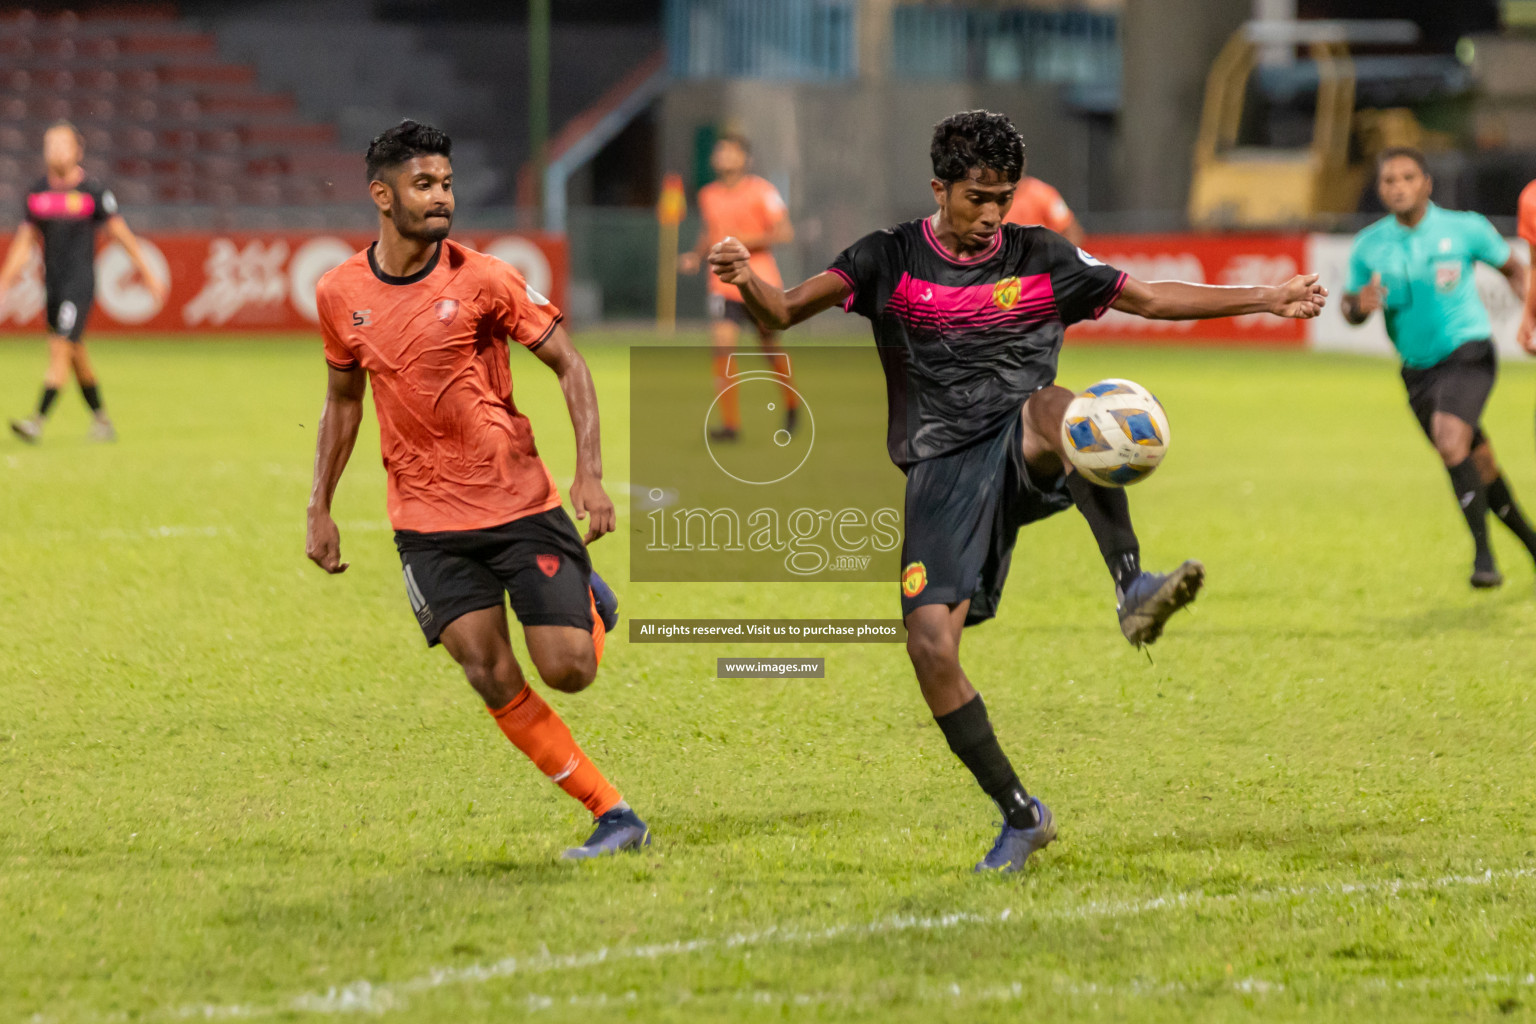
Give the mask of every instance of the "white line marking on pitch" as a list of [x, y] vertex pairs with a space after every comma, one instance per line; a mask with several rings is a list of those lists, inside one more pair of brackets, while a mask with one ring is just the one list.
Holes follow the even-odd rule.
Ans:
[[[606, 947], [583, 953], [556, 955], [546, 952], [524, 957], [511, 956], [490, 963], [434, 968], [419, 976], [396, 983], [361, 980], [320, 993], [305, 993], [278, 1005], [228, 1004], [187, 1005], [170, 1011], [172, 1017], [184, 1019], [230, 1019], [260, 1017], [289, 1012], [325, 1014], [348, 1013], [384, 1013], [404, 1005], [406, 996], [456, 984], [480, 984], [511, 976], [580, 970], [626, 960], [654, 960], [712, 950], [729, 950], [772, 945], [804, 945], [846, 937], [859, 938], [916, 931], [923, 932], [1008, 922], [1015, 917], [1013, 907], [992, 913], [959, 912], [925, 917], [898, 915], [861, 924], [841, 924], [803, 931], [775, 925], [762, 930], [715, 938], [702, 937], [629, 947]], [[1151, 912], [1214, 904], [1270, 901], [1290, 897], [1371, 894], [1394, 896], [1402, 893], [1481, 885], [1536, 876], [1536, 869], [1525, 868], [1428, 879], [1341, 883], [1311, 887], [1286, 887], [1209, 896], [1199, 892], [1173, 894], [1146, 900], [1096, 901], [1036, 914], [1022, 914], [1020, 919], [1074, 921], [1135, 916]], [[1095, 987], [1091, 994], [1106, 994], [1110, 989]], [[1271, 983], [1250, 979], [1254, 986]]]

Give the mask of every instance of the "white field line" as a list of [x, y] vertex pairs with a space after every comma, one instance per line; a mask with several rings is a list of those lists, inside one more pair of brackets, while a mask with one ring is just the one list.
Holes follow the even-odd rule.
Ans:
[[[547, 952], [464, 966], [439, 967], [403, 981], [378, 983], [362, 980], [321, 992], [303, 994], [278, 1004], [187, 1005], [169, 1011], [170, 1016], [182, 1019], [226, 1019], [266, 1017], [284, 1013], [384, 1013], [404, 1005], [408, 996], [452, 985], [476, 985], [508, 977], [583, 970], [626, 961], [653, 961], [709, 951], [726, 952], [757, 947], [808, 945], [840, 939], [860, 939], [891, 934], [943, 931], [967, 926], [1004, 924], [1012, 920], [1079, 921], [1131, 917], [1158, 911], [1288, 899], [1374, 894], [1392, 897], [1406, 893], [1485, 885], [1536, 876], [1536, 868], [1523, 868], [1416, 880], [1364, 881], [1308, 887], [1287, 887], [1214, 895], [1197, 892], [1171, 894], [1146, 900], [1092, 901], [1038, 913], [1007, 908], [990, 913], [958, 912], [936, 916], [897, 915], [868, 922], [804, 929], [778, 925], [719, 938], [701, 937], [647, 945], [606, 947], [586, 952], [556, 955]], [[1090, 985], [1079, 994], [1110, 994], [1114, 989]], [[1278, 984], [1246, 978], [1252, 992]]]

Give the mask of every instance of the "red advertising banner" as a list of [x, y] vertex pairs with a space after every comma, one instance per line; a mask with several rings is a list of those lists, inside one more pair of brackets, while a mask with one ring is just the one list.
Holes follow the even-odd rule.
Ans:
[[[1084, 249], [1094, 258], [1122, 270], [1141, 281], [1172, 280], [1221, 285], [1268, 285], [1281, 283], [1301, 272], [1306, 263], [1307, 235], [1301, 234], [1157, 234], [1090, 236]], [[1071, 328], [1070, 339], [1120, 339], [1177, 344], [1288, 345], [1299, 347], [1306, 345], [1307, 321], [1282, 319], [1266, 314], [1201, 321], [1153, 321], [1110, 310], [1099, 321], [1086, 321]]]
[[[307, 330], [317, 325], [315, 286], [320, 276], [374, 241], [374, 236], [355, 233], [233, 232], [217, 234], [152, 234], [139, 236], [147, 259], [170, 284], [170, 294], [163, 306], [157, 306], [123, 249], [114, 242], [99, 249], [96, 260], [96, 299], [89, 326], [91, 334], [125, 331], [203, 333], [239, 330]], [[521, 272], [531, 287], [563, 307], [569, 269], [565, 236], [545, 233], [511, 234], [476, 233], [458, 240], [506, 261]], [[44, 301], [40, 255], [34, 252], [32, 263], [6, 295], [0, 296], [0, 329], [41, 327]]]

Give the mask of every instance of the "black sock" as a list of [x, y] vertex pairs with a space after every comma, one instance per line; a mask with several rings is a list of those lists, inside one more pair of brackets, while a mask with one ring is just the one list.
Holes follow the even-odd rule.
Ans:
[[1532, 554], [1536, 556], [1536, 533], [1526, 521], [1503, 476], [1501, 475], [1486, 487], [1486, 495], [1489, 508], [1500, 521], [1512, 532], [1516, 535]]
[[1493, 569], [1492, 555], [1488, 540], [1486, 517], [1488, 506], [1486, 491], [1473, 459], [1469, 457], [1448, 470], [1456, 496], [1474, 540], [1476, 551], [1476, 567], [1480, 569]]
[[46, 418], [58, 395], [58, 389], [51, 387], [45, 387], [42, 393], [38, 406], [37, 418], [40, 420]]
[[1118, 595], [1142, 572], [1139, 561], [1139, 543], [1131, 522], [1128, 501], [1123, 489], [1097, 486], [1075, 471], [1067, 476], [1067, 486], [1077, 507], [1089, 524], [1105, 561], [1115, 581]]
[[80, 386], [81, 393], [92, 412], [100, 412], [102, 407], [98, 387], [95, 383], [87, 385], [82, 383]]
[[980, 694], [957, 710], [935, 718], [951, 749], [972, 773], [981, 787], [998, 805], [1009, 825], [1015, 828], [1030, 828], [1040, 823], [1037, 811], [1009, 761], [997, 741]]

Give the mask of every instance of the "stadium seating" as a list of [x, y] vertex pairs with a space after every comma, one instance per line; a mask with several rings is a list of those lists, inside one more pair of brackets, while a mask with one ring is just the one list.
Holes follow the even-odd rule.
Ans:
[[69, 14], [46, 17], [24, 11], [0, 15], [0, 204], [12, 201], [30, 178], [41, 172], [41, 133], [54, 121], [67, 118], [80, 128], [87, 142], [87, 168], [107, 179], [126, 203], [189, 202], [214, 205], [303, 205], [329, 202], [337, 198], [333, 183], [340, 174], [356, 174], [358, 156], [338, 149], [336, 126], [301, 118], [292, 95], [262, 90], [253, 66], [221, 59], [215, 36], [178, 21], [171, 10], [150, 6], [135, 8], [132, 17], [84, 18]]

